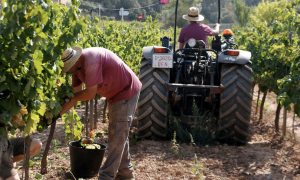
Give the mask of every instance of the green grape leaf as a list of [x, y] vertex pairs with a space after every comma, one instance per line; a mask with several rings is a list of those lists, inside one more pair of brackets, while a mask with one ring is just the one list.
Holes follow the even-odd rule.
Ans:
[[10, 89], [11, 90], [15, 92], [18, 92], [20, 90], [20, 86], [18, 81], [15, 79], [14, 78], [12, 75], [6, 77], [6, 82], [8, 85]]
[[37, 94], [37, 90], [36, 89], [31, 87], [27, 96], [25, 96], [29, 99], [34, 99], [35, 98]]
[[33, 132], [37, 129], [37, 124], [39, 121], [39, 115], [35, 113], [37, 112], [33, 111], [31, 112], [25, 127], [24, 131], [24, 135], [26, 136]]
[[45, 113], [47, 108], [46, 109], [46, 104], [44, 102], [40, 102], [39, 110], [36, 111], [42, 116], [44, 116]]
[[25, 87], [24, 94], [27, 95], [28, 95], [30, 88], [34, 82], [34, 78], [32, 77], [31, 76], [26, 86]]
[[43, 179], [43, 175], [38, 173], [37, 172], [34, 178], [37, 179]]
[[42, 70], [43, 70], [42, 63], [43, 57], [43, 53], [40, 51], [36, 51], [33, 55], [34, 65], [37, 74], [41, 74]]
[[0, 119], [3, 120], [4, 124], [8, 124], [9, 123], [11, 118], [12, 118], [12, 114], [14, 114], [10, 111], [5, 111], [1, 114], [0, 115]]
[[11, 129], [10, 132], [13, 136], [15, 133], [15, 129]]
[[0, 78], [0, 82], [2, 82], [6, 80], [6, 76], [4, 75]]
[[11, 97], [4, 100], [4, 102], [5, 106], [3, 107], [7, 110], [9, 110], [13, 113], [16, 114], [20, 111], [21, 107], [21, 105], [20, 101], [15, 99], [14, 97]]

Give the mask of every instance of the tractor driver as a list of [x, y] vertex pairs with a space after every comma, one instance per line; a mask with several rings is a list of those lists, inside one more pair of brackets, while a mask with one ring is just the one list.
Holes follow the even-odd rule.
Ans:
[[188, 20], [190, 24], [182, 28], [180, 34], [178, 42], [180, 43], [179, 46], [180, 49], [184, 47], [184, 45], [188, 40], [192, 38], [196, 40], [202, 40], [205, 42], [206, 46], [207, 47], [208, 47], [207, 40], [207, 36], [215, 36], [219, 34], [220, 32], [220, 24], [218, 24], [218, 23], [214, 26], [215, 30], [212, 29], [208, 26], [207, 25], [198, 23], [198, 21], [200, 21], [204, 20], [204, 17], [203, 16], [199, 14], [199, 9], [196, 7], [190, 7], [188, 11], [188, 14], [184, 15], [183, 14], [183, 19]]

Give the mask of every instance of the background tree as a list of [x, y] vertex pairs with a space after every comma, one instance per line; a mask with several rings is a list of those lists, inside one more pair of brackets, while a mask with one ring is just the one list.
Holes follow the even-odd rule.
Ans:
[[234, 10], [238, 20], [238, 22], [241, 27], [245, 27], [250, 20], [250, 14], [251, 8], [245, 4], [245, 1], [241, 0], [234, 0], [235, 5], [235, 9]]
[[261, 22], [265, 22], [268, 24], [272, 23], [276, 18], [277, 20], [278, 13], [274, 10], [277, 8], [285, 8], [288, 2], [286, 1], [288, 0], [283, 0], [279, 1], [275, 0], [274, 2], [266, 1], [263, 0], [262, 2], [257, 5], [257, 7], [255, 7], [251, 16], [251, 19]]
[[120, 0], [120, 8], [123, 7], [125, 9], [135, 8], [139, 8], [141, 7], [138, 1], [139, 0]]
[[[177, 26], [179, 27], [183, 27], [189, 24], [188, 21], [183, 19], [182, 17], [183, 15], [188, 13], [188, 9], [193, 6], [196, 7], [201, 7], [201, 4], [202, 0], [179, 0], [178, 4], [177, 17]], [[166, 27], [174, 26], [175, 20], [174, 22], [176, 4], [176, 0], [170, 0], [170, 3], [167, 5], [165, 5], [162, 7], [163, 11], [167, 11], [168, 13], [164, 15], [166, 15], [162, 20]]]

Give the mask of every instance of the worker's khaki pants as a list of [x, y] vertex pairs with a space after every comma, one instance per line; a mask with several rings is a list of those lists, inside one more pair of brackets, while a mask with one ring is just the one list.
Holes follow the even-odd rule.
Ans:
[[136, 108], [137, 102], [140, 94], [139, 91], [136, 95], [129, 99], [117, 102], [109, 105], [109, 128], [108, 155], [106, 160], [100, 170], [99, 180], [111, 180], [115, 177], [117, 172], [122, 177], [133, 177], [133, 168], [130, 162], [129, 145], [129, 141], [128, 137], [131, 123], [133, 119]]

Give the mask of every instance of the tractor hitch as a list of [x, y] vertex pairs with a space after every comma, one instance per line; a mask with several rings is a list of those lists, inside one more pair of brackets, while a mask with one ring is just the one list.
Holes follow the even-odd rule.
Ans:
[[218, 86], [210, 85], [203, 85], [187, 84], [171, 83], [166, 83], [164, 84], [167, 91], [175, 91], [177, 87], [178, 88], [199, 88], [203, 89], [208, 88], [213, 88], [217, 89], [222, 88], [221, 86], [223, 85]]
[[214, 99], [214, 95], [213, 97], [214, 94], [219, 94], [224, 90], [224, 86], [221, 84], [218, 88], [214, 89], [213, 88], [209, 95], [210, 96], [206, 97], [205, 102], [212, 103]]

